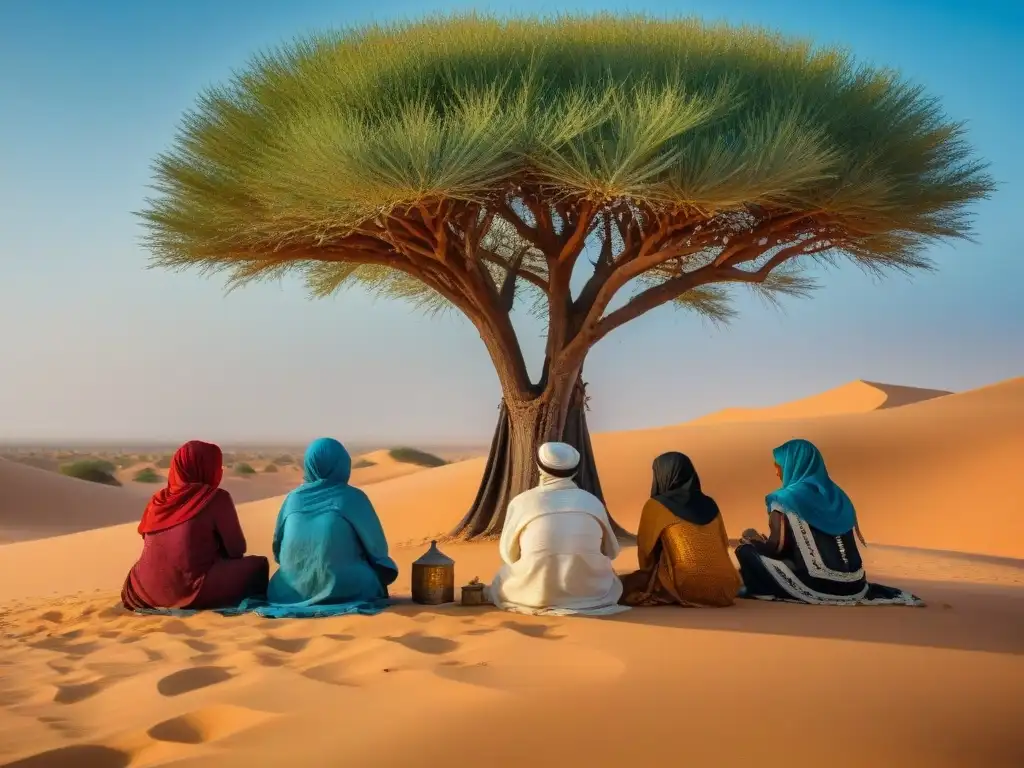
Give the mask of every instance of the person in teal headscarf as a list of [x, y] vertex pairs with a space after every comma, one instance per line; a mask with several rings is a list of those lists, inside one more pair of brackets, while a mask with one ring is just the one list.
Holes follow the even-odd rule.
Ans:
[[387, 542], [379, 519], [368, 497], [359, 489], [349, 485], [352, 464], [350, 455], [340, 442], [331, 438], [320, 438], [308, 446], [304, 460], [304, 484], [287, 495], [278, 516], [273, 539], [273, 556], [279, 567], [268, 586], [268, 602], [283, 614], [300, 615], [305, 608], [311, 615], [376, 612], [388, 598], [388, 587], [397, 578], [398, 568], [389, 555]]
[[769, 535], [765, 536], [751, 529], [744, 532], [735, 552], [744, 586], [741, 597], [818, 604], [888, 604], [923, 605], [919, 598], [898, 589], [868, 582], [856, 540], [866, 543], [860, 534], [855, 507], [845, 492], [830, 478], [820, 451], [809, 440], [793, 439], [776, 448], [773, 455], [781, 487], [765, 496], [769, 519]]

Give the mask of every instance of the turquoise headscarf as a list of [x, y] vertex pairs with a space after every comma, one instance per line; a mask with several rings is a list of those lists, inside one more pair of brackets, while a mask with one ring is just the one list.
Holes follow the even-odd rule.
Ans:
[[272, 603], [295, 605], [316, 605], [370, 602], [387, 597], [387, 586], [395, 581], [399, 570], [389, 555], [387, 542], [379, 519], [368, 497], [359, 489], [349, 485], [352, 463], [349, 453], [340, 442], [332, 438], [319, 438], [309, 445], [304, 458], [304, 484], [287, 495], [278, 516], [272, 546], [275, 561], [280, 565], [271, 580], [267, 595]]
[[306, 450], [306, 456], [302, 463], [302, 479], [309, 483], [319, 483], [323, 485], [343, 485], [347, 483], [352, 475], [352, 458], [344, 446], [332, 437], [322, 437], [313, 441]]
[[794, 438], [773, 450], [774, 461], [782, 468], [782, 487], [766, 496], [768, 506], [775, 502], [786, 510], [796, 515], [814, 528], [828, 535], [838, 536], [849, 532], [858, 526], [855, 509], [847, 494], [829, 477], [822, 454], [810, 441]]

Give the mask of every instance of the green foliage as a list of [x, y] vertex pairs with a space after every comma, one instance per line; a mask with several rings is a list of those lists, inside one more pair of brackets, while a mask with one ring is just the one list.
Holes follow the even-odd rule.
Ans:
[[151, 467], [145, 467], [134, 474], [133, 481], [141, 483], [160, 483], [164, 481], [164, 478]]
[[233, 467], [233, 471], [240, 476], [250, 476], [256, 473], [256, 470], [249, 464], [245, 462], [238, 462]]
[[264, 466], [263, 473], [275, 473], [279, 472], [279, 467], [274, 463], [269, 463]]
[[60, 473], [69, 477], [107, 485], [119, 486], [122, 484], [114, 477], [115, 467], [110, 461], [96, 459], [84, 459], [60, 466]]
[[431, 468], [446, 465], [448, 462], [441, 458], [432, 454], [414, 448], [406, 447], [397, 447], [389, 450], [390, 457], [398, 462], [415, 464], [419, 466], [427, 467]]
[[[937, 100], [893, 71], [858, 64], [847, 51], [815, 46], [759, 29], [709, 25], [695, 19], [667, 20], [611, 16], [499, 20], [474, 15], [319, 35], [258, 56], [229, 83], [203, 92], [195, 109], [186, 116], [172, 149], [156, 160], [155, 196], [142, 213], [156, 266], [228, 271], [233, 285], [298, 269], [318, 296], [354, 284], [431, 309], [448, 305], [433, 289], [386, 263], [368, 263], [357, 230], [424, 201], [472, 201], [491, 213], [514, 198], [523, 183], [542, 190], [548, 201], [636, 207], [637, 218], [648, 226], [658, 211], [690, 210], [746, 233], [768, 211], [790, 211], [828, 218], [831, 247], [871, 269], [928, 267], [923, 249], [936, 239], [969, 236], [969, 205], [994, 189], [984, 164], [970, 154], [963, 125], [946, 119]], [[720, 322], [732, 315], [722, 289], [704, 287], [676, 300]], [[499, 215], [485, 245], [503, 257], [489, 266], [502, 274], [521, 242]], [[812, 284], [793, 273], [758, 285], [765, 295], [805, 294]], [[524, 263], [542, 277], [542, 254], [528, 250]], [[727, 237], [695, 259], [706, 261], [727, 248]], [[665, 268], [646, 277], [667, 280]]]
[[285, 466], [293, 464], [295, 463], [294, 457], [289, 454], [283, 454], [276, 457], [271, 461], [278, 466]]

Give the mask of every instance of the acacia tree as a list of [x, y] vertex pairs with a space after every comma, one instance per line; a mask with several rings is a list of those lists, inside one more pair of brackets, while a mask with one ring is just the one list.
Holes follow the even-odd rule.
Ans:
[[[844, 51], [821, 49], [759, 30], [632, 17], [497, 20], [471, 16], [316, 36], [260, 56], [225, 86], [208, 89], [185, 119], [172, 149], [156, 160], [156, 192], [142, 214], [155, 265], [228, 271], [231, 286], [298, 270], [317, 297], [354, 285], [431, 308], [454, 307], [476, 327], [494, 365], [503, 395], [498, 426], [478, 498], [454, 533], [471, 537], [499, 533], [509, 498], [535, 482], [534, 450], [543, 440], [566, 439], [583, 452], [580, 483], [601, 494], [586, 427], [582, 369], [589, 349], [615, 329], [662, 304], [687, 308], [715, 321], [731, 319], [730, 289], [749, 286], [771, 297], [805, 295], [813, 286], [801, 265], [845, 257], [873, 271], [928, 269], [925, 247], [936, 240], [969, 235], [968, 205], [990, 193], [992, 182], [965, 142], [963, 126], [945, 118], [938, 102], [891, 71], [860, 66]], [[532, 381], [510, 315], [518, 304], [538, 308], [547, 320], [546, 354], [539, 380]]]

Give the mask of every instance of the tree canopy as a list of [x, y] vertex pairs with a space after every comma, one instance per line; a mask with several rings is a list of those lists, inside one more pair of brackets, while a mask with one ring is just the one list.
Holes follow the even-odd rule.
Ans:
[[[938, 100], [893, 71], [858, 64], [849, 53], [753, 28], [616, 16], [500, 20], [472, 15], [320, 34], [257, 56], [227, 84], [207, 90], [181, 126], [173, 147], [156, 161], [156, 194], [143, 213], [155, 265], [227, 271], [233, 285], [298, 269], [318, 296], [355, 284], [432, 307], [452, 305], [505, 334], [494, 307], [509, 308], [519, 290], [534, 290], [538, 299], [569, 291], [550, 272], [562, 262], [574, 262], [587, 243], [600, 243], [599, 278], [583, 289], [579, 316], [560, 341], [586, 346], [642, 312], [673, 300], [718, 320], [731, 316], [726, 288], [743, 283], [771, 292], [803, 294], [812, 284], [788, 266], [797, 255], [828, 259], [843, 254], [870, 268], [925, 269], [930, 241], [969, 236], [969, 204], [992, 190], [992, 181], [965, 141], [964, 125], [946, 119]], [[642, 288], [628, 304], [605, 314], [614, 293], [633, 281]]]

